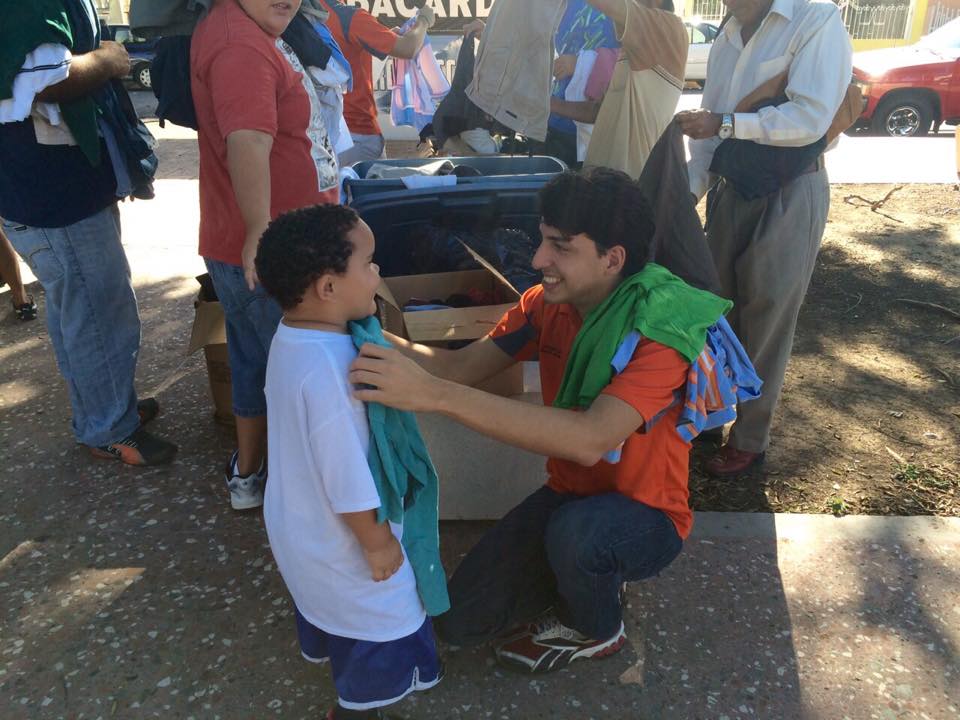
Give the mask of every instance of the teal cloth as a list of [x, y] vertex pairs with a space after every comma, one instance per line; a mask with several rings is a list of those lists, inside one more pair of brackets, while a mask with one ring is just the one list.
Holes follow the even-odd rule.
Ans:
[[[428, 615], [435, 616], [450, 609], [445, 572], [440, 558], [438, 524], [439, 479], [419, 430], [414, 414], [369, 401], [366, 408], [371, 437], [368, 461], [381, 501], [377, 514], [378, 522], [389, 521], [403, 525], [402, 544], [415, 575], [418, 592]], [[377, 317], [371, 316], [363, 320], [348, 323], [355, 346], [359, 349], [367, 342], [389, 348]]]
[[565, 369], [561, 385], [553, 404], [562, 408], [583, 408], [589, 407], [613, 377], [612, 359], [629, 332], [637, 331], [643, 336], [676, 350], [689, 362], [693, 362], [704, 348], [708, 330], [733, 306], [732, 302], [707, 291], [694, 288], [660, 265], [648, 263], [641, 271], [627, 278], [599, 305], [588, 314], [574, 341]]
[[[81, 54], [89, 49], [75, 47], [75, 33], [71, 27], [67, 11], [62, 0], [0, 0], [0, 84], [0, 100], [12, 98], [14, 80], [22, 68], [28, 54], [42, 44], [47, 43], [63, 45], [76, 54]], [[61, 112], [79, 147], [93, 166], [99, 165], [101, 152], [97, 120], [97, 108], [92, 98], [86, 97], [66, 103], [60, 103]]]

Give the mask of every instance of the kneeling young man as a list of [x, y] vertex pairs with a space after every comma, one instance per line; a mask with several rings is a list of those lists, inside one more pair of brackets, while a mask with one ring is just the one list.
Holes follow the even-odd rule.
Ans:
[[[358, 398], [410, 410], [438, 412], [499, 441], [547, 456], [548, 482], [501, 519], [466, 556], [449, 583], [451, 610], [434, 621], [438, 635], [450, 644], [469, 645], [499, 639], [496, 654], [501, 663], [531, 672], [553, 671], [577, 659], [612, 655], [626, 642], [621, 603], [622, 584], [655, 576], [678, 555], [693, 523], [688, 503], [688, 446], [674, 427], [682, 409], [674, 394], [683, 388], [690, 365], [685, 356], [699, 354], [704, 339], [681, 339], [689, 324], [710, 327], [729, 304], [684, 283], [661, 267], [645, 261], [654, 229], [652, 212], [637, 185], [621, 172], [598, 168], [580, 174], [564, 172], [541, 190], [542, 240], [533, 261], [544, 282], [528, 290], [487, 337], [455, 352], [429, 348], [391, 337], [397, 349], [364, 346], [352, 367], [351, 382], [375, 387], [356, 391]], [[539, 359], [544, 406], [494, 396], [470, 387], [516, 362]]]

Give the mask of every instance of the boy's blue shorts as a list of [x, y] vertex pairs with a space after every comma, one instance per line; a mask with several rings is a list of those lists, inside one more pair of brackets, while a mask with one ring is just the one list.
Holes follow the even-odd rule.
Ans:
[[330, 662], [334, 684], [336, 688], [340, 706], [353, 710], [365, 710], [391, 705], [412, 692], [430, 689], [439, 683], [442, 675], [431, 622], [429, 616], [415, 633], [393, 641], [377, 642], [358, 640], [330, 634], [312, 625], [296, 610], [297, 631], [303, 657], [313, 663]]

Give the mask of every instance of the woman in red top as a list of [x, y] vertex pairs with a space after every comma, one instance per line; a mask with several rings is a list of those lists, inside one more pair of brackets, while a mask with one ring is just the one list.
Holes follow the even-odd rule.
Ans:
[[260, 237], [271, 219], [286, 211], [315, 204], [338, 202], [338, 164], [322, 120], [312, 83], [296, 55], [280, 37], [300, 7], [300, 0], [219, 0], [194, 32], [191, 48], [191, 87], [197, 114], [200, 157], [200, 249], [225, 313], [238, 446], [225, 472], [233, 509], [260, 507], [266, 474], [266, 405], [263, 391], [268, 350], [282, 311], [258, 286], [253, 263]]

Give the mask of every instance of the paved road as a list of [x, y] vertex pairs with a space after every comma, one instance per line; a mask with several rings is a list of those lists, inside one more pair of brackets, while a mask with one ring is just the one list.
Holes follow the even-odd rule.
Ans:
[[[826, 157], [829, 177], [832, 183], [955, 183], [958, 179], [955, 158], [954, 127], [944, 126], [938, 135], [919, 138], [893, 138], [859, 135], [855, 137], [844, 135], [840, 137], [836, 147], [829, 151]], [[684, 92], [677, 110], [693, 109], [700, 106], [702, 92]]]

